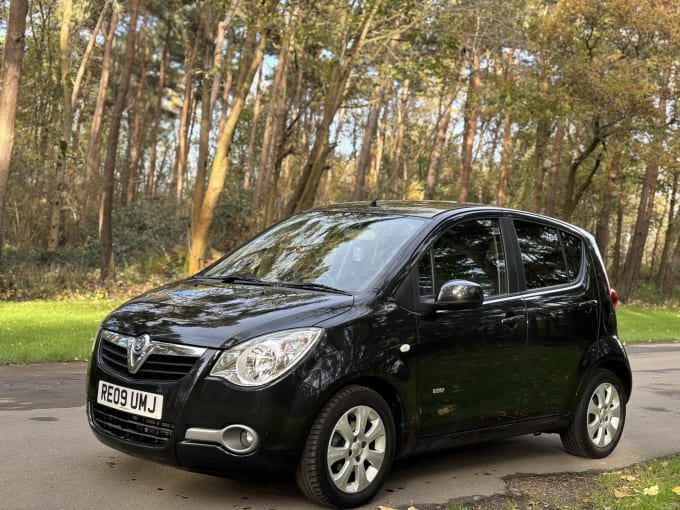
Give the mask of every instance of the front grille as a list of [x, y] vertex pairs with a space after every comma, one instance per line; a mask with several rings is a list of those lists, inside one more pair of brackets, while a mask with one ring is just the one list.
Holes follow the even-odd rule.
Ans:
[[155, 354], [150, 354], [136, 374], [130, 374], [127, 365], [127, 349], [116, 344], [106, 341], [100, 341], [99, 356], [101, 363], [111, 371], [131, 379], [140, 380], [171, 381], [179, 380], [191, 371], [199, 358], [190, 356]]
[[120, 439], [146, 446], [161, 447], [167, 445], [172, 436], [174, 428], [173, 424], [135, 415], [129, 413], [93, 403], [91, 407], [91, 415], [96, 426], [101, 430]]

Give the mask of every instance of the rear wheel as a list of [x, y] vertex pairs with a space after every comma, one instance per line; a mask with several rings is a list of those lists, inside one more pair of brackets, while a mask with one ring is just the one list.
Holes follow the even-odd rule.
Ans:
[[394, 452], [395, 431], [392, 415], [388, 405], [380, 395], [371, 389], [360, 386], [349, 386], [338, 393], [326, 404], [312, 426], [299, 464], [296, 477], [299, 487], [308, 498], [323, 505], [344, 508], [359, 506], [373, 498], [382, 485], [390, 469]]
[[568, 428], [561, 433], [561, 438], [566, 451], [574, 455], [591, 458], [601, 458], [610, 454], [615, 448], [621, 436], [624, 427], [626, 412], [625, 394], [619, 378], [611, 371], [602, 369], [597, 371], [586, 387], [577, 406], [574, 416]]

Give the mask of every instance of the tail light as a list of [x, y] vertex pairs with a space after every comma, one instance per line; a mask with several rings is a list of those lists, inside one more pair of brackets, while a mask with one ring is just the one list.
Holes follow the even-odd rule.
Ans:
[[619, 301], [618, 293], [617, 293], [615, 289], [611, 288], [613, 289], [610, 289], [610, 295], [611, 301], [613, 306], [616, 307]]

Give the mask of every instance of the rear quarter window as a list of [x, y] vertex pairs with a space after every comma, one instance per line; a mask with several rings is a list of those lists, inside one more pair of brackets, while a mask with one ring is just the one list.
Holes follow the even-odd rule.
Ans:
[[581, 240], [577, 237], [554, 227], [526, 221], [515, 220], [514, 224], [520, 249], [526, 284], [527, 289], [535, 289], [565, 284], [572, 282], [578, 277], [581, 265], [582, 253]]

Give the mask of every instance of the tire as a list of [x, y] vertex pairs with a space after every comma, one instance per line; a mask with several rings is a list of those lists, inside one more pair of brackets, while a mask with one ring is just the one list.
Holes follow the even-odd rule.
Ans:
[[602, 369], [597, 371], [585, 387], [575, 410], [574, 416], [567, 429], [560, 433], [561, 439], [566, 451], [573, 455], [589, 458], [602, 458], [608, 456], [617, 446], [624, 428], [626, 413], [626, 395], [620, 380], [614, 373], [608, 370]]
[[297, 469], [296, 480], [301, 490], [309, 499], [322, 505], [339, 508], [349, 508], [363, 505], [373, 498], [382, 486], [392, 464], [395, 446], [395, 429], [393, 417], [389, 406], [379, 394], [369, 388], [353, 385], [341, 390], [328, 401], [317, 417], [311, 428]]

